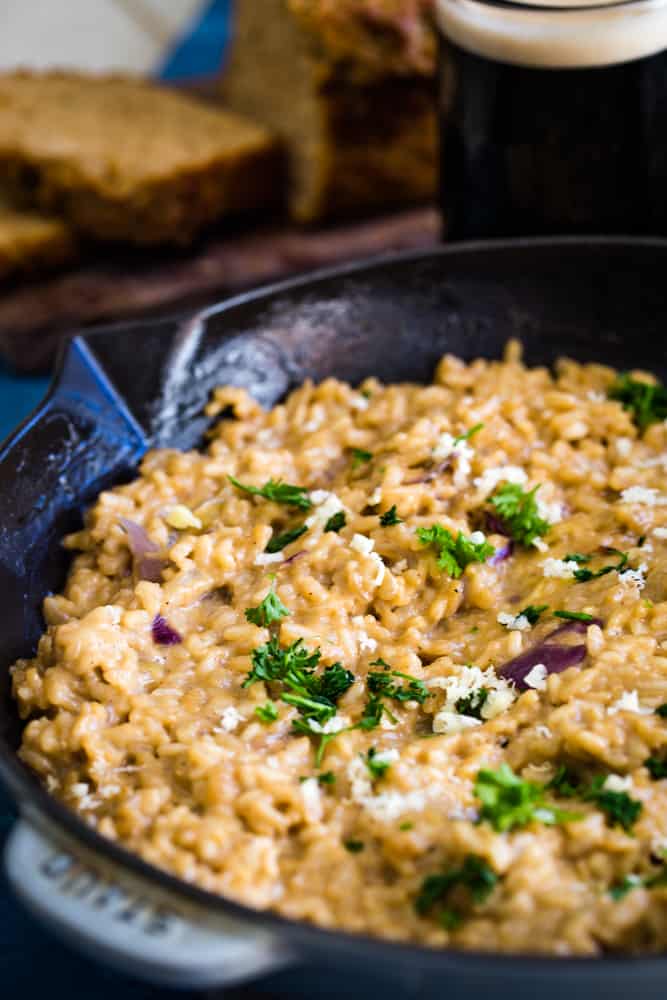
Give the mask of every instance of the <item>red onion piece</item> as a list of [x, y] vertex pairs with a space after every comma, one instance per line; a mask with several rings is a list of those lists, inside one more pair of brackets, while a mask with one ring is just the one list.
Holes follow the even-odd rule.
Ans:
[[120, 523], [127, 533], [129, 547], [132, 555], [134, 571], [138, 579], [153, 582], [161, 582], [162, 574], [167, 565], [167, 560], [157, 554], [161, 551], [159, 546], [149, 538], [143, 527], [130, 519], [120, 518]]
[[451, 458], [448, 458], [437, 465], [426, 471], [420, 477], [410, 480], [406, 480], [404, 485], [411, 485], [428, 483], [438, 478], [448, 468], [451, 463]]
[[159, 614], [155, 616], [152, 625], [152, 634], [153, 640], [157, 645], [169, 646], [178, 644], [183, 641], [181, 635]]
[[284, 567], [290, 564], [305, 554], [307, 550], [300, 550], [281, 563], [278, 568]]
[[582, 662], [586, 656], [586, 648], [583, 644], [570, 646], [546, 643], [539, 644], [522, 654], [504, 664], [498, 672], [502, 677], [513, 682], [519, 690], [528, 690], [530, 686], [525, 683], [525, 678], [536, 665], [543, 664], [548, 674], [559, 673]]
[[509, 541], [508, 543], [495, 551], [494, 555], [488, 559], [488, 564], [494, 566], [508, 559], [513, 554], [513, 542]]
[[505, 536], [509, 535], [503, 521], [495, 514], [489, 511], [486, 511], [484, 516], [485, 528], [487, 534], [499, 534]]
[[535, 665], [544, 664], [548, 674], [561, 672], [582, 662], [586, 656], [586, 645], [565, 645], [553, 642], [554, 638], [570, 632], [584, 635], [590, 625], [604, 626], [603, 620], [594, 617], [590, 621], [568, 620], [545, 636], [543, 640], [530, 649], [504, 664], [498, 671], [500, 675], [513, 682], [519, 690], [527, 690], [529, 686], [525, 684], [525, 678]]

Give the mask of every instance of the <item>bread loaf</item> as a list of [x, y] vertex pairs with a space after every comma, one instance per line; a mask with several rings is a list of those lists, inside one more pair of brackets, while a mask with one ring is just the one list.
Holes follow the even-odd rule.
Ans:
[[430, 0], [237, 0], [232, 55], [222, 86], [230, 106], [263, 122], [285, 141], [289, 160], [291, 213], [296, 219], [307, 222], [423, 201], [435, 195], [438, 163], [435, 88], [435, 35], [429, 18]]

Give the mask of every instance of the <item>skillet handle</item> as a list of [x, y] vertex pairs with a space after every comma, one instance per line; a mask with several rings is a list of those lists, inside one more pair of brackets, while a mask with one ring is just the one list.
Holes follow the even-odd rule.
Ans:
[[144, 881], [102, 860], [84, 861], [70, 842], [63, 847], [22, 818], [12, 829], [5, 850], [5, 866], [12, 889], [38, 920], [77, 949], [124, 972], [160, 985], [197, 989], [218, 988], [241, 983], [296, 961], [276, 938], [263, 930], [219, 914], [207, 915], [165, 895]]

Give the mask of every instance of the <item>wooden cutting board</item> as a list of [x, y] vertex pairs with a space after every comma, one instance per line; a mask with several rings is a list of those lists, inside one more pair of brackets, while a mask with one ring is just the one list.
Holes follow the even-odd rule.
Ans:
[[213, 236], [189, 254], [162, 254], [151, 251], [117, 251], [111, 256], [97, 258], [63, 274], [0, 290], [0, 355], [22, 372], [48, 371], [64, 337], [82, 327], [149, 315], [164, 315], [211, 303], [235, 292], [298, 273], [334, 264], [389, 252], [434, 246], [440, 238], [440, 220], [435, 208], [428, 207], [359, 223], [316, 230], [301, 230], [278, 224], [256, 230]]

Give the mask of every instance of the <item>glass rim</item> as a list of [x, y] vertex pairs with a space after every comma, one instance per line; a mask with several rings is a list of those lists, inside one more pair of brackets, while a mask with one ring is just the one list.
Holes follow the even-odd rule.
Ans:
[[[563, 16], [580, 12], [587, 12], [612, 10], [650, 6], [667, 6], [667, 0], [596, 0], [568, 4], [551, 3], [528, 0], [463, 0], [465, 2], [482, 7], [528, 13], [533, 11], [543, 14], [556, 14]], [[449, 3], [456, 4], [462, 0], [439, 0], [444, 5]]]

